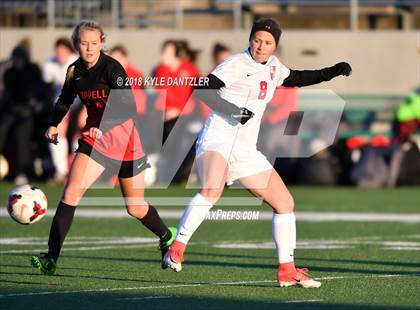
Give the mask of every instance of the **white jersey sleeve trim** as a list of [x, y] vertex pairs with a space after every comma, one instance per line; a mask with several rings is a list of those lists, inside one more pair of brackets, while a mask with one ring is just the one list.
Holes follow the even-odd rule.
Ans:
[[227, 87], [231, 86], [234, 82], [238, 80], [239, 76], [238, 77], [237, 66], [238, 58], [240, 54], [235, 54], [227, 58], [214, 69], [211, 73], [213, 75], [220, 79], [220, 80], [224, 82], [225, 86]]
[[281, 86], [286, 78], [290, 75], [290, 69], [283, 64], [278, 60], [279, 66], [279, 74], [277, 83], [277, 87]]

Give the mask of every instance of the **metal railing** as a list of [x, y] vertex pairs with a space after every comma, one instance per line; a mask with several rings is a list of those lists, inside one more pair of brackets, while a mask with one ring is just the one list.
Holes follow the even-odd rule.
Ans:
[[243, 12], [243, 7], [246, 6], [259, 4], [276, 5], [283, 7], [292, 6], [306, 6], [317, 7], [338, 6], [342, 7], [347, 5], [349, 8], [350, 28], [356, 31], [359, 27], [359, 7], [370, 6], [375, 7], [392, 6], [405, 9], [409, 8], [420, 7], [420, 0], [213, 0], [219, 4], [230, 4], [233, 9], [234, 28], [239, 30], [242, 26], [241, 24]]
[[[349, 5], [350, 0], [238, 0], [240, 3], [247, 4], [264, 3], [268, 4], [289, 5], [299, 5], [322, 6], [330, 6], [345, 5]], [[406, 6], [410, 7], [415, 6], [420, 6], [420, 0], [358, 0], [358, 5], [381, 6], [387, 5], [398, 6]], [[233, 2], [237, 1], [237, 0], [215, 0], [218, 2]]]
[[366, 6], [378, 7], [383, 6], [392, 6], [399, 9], [420, 8], [420, 0], [213, 0], [203, 1], [209, 7], [201, 10], [193, 10], [186, 8], [182, 0], [0, 0], [0, 13], [2, 24], [7, 26], [7, 21], [13, 20], [13, 16], [30, 16], [34, 19], [43, 20], [41, 24], [51, 28], [62, 27], [70, 27], [82, 19], [95, 19], [105, 26], [114, 28], [131, 27], [142, 28], [160, 26], [182, 29], [184, 17], [188, 14], [206, 13], [211, 14], [232, 14], [233, 25], [234, 29], [241, 29], [242, 25], [244, 10], [247, 6], [258, 4], [275, 5], [284, 8], [290, 6], [306, 6], [324, 7], [329, 6], [348, 7], [351, 29], [358, 29], [359, 8]]

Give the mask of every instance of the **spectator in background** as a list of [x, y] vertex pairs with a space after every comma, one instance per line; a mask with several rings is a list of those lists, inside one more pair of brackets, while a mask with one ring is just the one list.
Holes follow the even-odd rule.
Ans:
[[1, 103], [2, 105], [1, 98], [4, 91], [4, 74], [6, 70], [7, 70], [11, 67], [12, 63], [12, 62], [11, 58], [8, 58], [0, 60], [0, 110], [1, 108]]
[[[155, 104], [157, 109], [163, 112], [164, 116], [164, 124], [162, 144], [164, 144], [166, 140], [178, 119], [182, 118], [182, 122], [185, 122], [185, 126], [190, 134], [197, 134], [200, 129], [194, 131], [193, 126], [190, 126], [193, 122], [196, 106], [190, 97], [194, 89], [193, 85], [170, 85], [166, 84], [156, 86], [156, 90], [164, 90], [164, 92], [159, 92]], [[186, 77], [198, 78], [199, 74], [194, 62], [196, 59], [198, 52], [191, 49], [186, 41], [166, 40], [162, 46], [160, 62], [155, 71], [155, 75], [159, 81], [165, 77], [165, 81]], [[189, 173], [194, 157], [194, 152], [190, 151], [183, 163], [175, 178], [176, 181], [185, 179]], [[165, 158], [161, 157], [159, 160], [157, 176], [158, 181], [163, 181], [167, 170], [166, 165], [171, 165], [173, 158]], [[175, 141], [172, 139], [174, 145], [168, 145], [168, 149], [177, 149], [176, 143], [182, 143], [182, 141]]]
[[[12, 59], [9, 57], [0, 60], [0, 119], [2, 118], [1, 115], [3, 113], [4, 95], [3, 97], [4, 89], [4, 74], [12, 65]], [[3, 154], [7, 152], [4, 147], [3, 149], [0, 149], [0, 180], [3, 180], [9, 173], [9, 158], [7, 158], [7, 154]]]
[[[166, 40], [162, 46], [160, 62], [155, 71], [155, 76], [160, 80], [163, 76], [167, 81], [169, 77], [173, 79], [181, 77], [198, 77], [199, 75], [197, 68], [190, 60], [195, 60], [196, 55], [195, 51], [191, 51], [185, 42], [173, 40]], [[163, 144], [181, 113], [184, 116], [192, 115], [194, 106], [190, 104], [184, 109], [194, 88], [191, 86], [180, 86], [158, 85], [155, 89], [166, 90], [166, 97], [164, 93], [156, 99], [156, 106], [160, 111], [164, 111], [164, 125]]]
[[[2, 98], [3, 98], [4, 86], [4, 75], [7, 70], [11, 67], [13, 63], [11, 57], [8, 57], [8, 58], [0, 60], [0, 110], [1, 112], [1, 107], [3, 103]], [[29, 56], [30, 42], [29, 38], [25, 37], [20, 41], [17, 45], [27, 50]]]
[[390, 159], [390, 173], [387, 182], [387, 187], [392, 187], [396, 185], [420, 185], [420, 154], [418, 142], [415, 141], [415, 135], [420, 132], [420, 88], [419, 88], [407, 96], [405, 100], [396, 110], [394, 124], [394, 133], [395, 135], [393, 139], [394, 145], [392, 149], [392, 155]]
[[[366, 141], [367, 143], [360, 148], [360, 158], [355, 163], [352, 168], [350, 176], [351, 180], [356, 186], [366, 188], [377, 188], [385, 186], [390, 176], [389, 167], [386, 159], [392, 151], [387, 138], [380, 135], [378, 135]], [[349, 140], [354, 143], [354, 141]]]
[[178, 50], [179, 55], [178, 55], [181, 59], [189, 61], [191, 64], [195, 66], [196, 64], [197, 59], [200, 52], [199, 50], [195, 50], [190, 47], [188, 41], [184, 40], [177, 40], [176, 43]]
[[232, 54], [231, 50], [226, 46], [221, 43], [218, 42], [214, 44], [212, 53], [213, 63], [214, 67], [218, 66], [224, 59]]
[[397, 141], [403, 142], [408, 141], [411, 135], [417, 132], [416, 131], [420, 130], [420, 88], [410, 94], [405, 100], [397, 109], [395, 113], [395, 137]]
[[[55, 55], [47, 60], [44, 64], [42, 70], [44, 80], [50, 87], [53, 93], [53, 97], [51, 103], [52, 106], [57, 99], [60, 93], [65, 80], [67, 69], [77, 58], [75, 51], [69, 39], [62, 37], [55, 41]], [[68, 172], [68, 164], [69, 144], [66, 138], [69, 125], [69, 115], [68, 113], [58, 127], [61, 143], [57, 144], [49, 144], [49, 147], [55, 171], [53, 179], [56, 182], [63, 182]]]
[[368, 140], [360, 137], [351, 137], [347, 142], [349, 149], [359, 149], [360, 157], [354, 164], [351, 171], [351, 179], [356, 185], [364, 187], [393, 187], [399, 185], [420, 185], [420, 152], [417, 144], [413, 138], [420, 128], [420, 89], [408, 95], [403, 103], [396, 109], [394, 117], [394, 135], [391, 141], [385, 136], [377, 135]]
[[[212, 52], [212, 56], [213, 66], [212, 70], [220, 64], [224, 59], [232, 54], [231, 50], [226, 46], [221, 43], [218, 42], [214, 44]], [[202, 103], [200, 105], [202, 113], [203, 119], [203, 121], [207, 119], [211, 112], [211, 110], [206, 104]]]
[[[0, 153], [2, 153], [9, 134], [15, 136], [16, 146], [16, 171], [15, 184], [20, 185], [25, 184], [28, 180], [26, 174], [31, 160], [32, 148], [31, 142], [33, 130], [34, 118], [34, 113], [42, 108], [41, 104], [45, 87], [42, 79], [41, 72], [38, 66], [30, 61], [28, 50], [21, 46], [17, 46], [13, 51], [11, 56], [12, 64], [10, 68], [5, 71], [4, 78], [4, 87], [3, 102], [0, 115]], [[11, 128], [15, 131], [10, 132]]]
[[127, 74], [128, 78], [133, 78], [133, 83], [130, 83], [135, 97], [137, 109], [137, 113], [139, 116], [143, 115], [146, 111], [146, 97], [145, 93], [140, 89], [144, 89], [143, 85], [140, 81], [143, 79], [143, 75], [139, 69], [130, 64], [130, 61], [127, 49], [122, 45], [114, 45], [110, 50], [109, 55], [119, 62], [123, 67]]

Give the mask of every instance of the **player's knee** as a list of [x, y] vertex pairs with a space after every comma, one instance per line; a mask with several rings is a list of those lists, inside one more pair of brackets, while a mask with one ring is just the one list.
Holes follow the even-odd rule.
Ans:
[[223, 192], [223, 189], [202, 189], [200, 193], [201, 195], [213, 205], [219, 200]]
[[70, 186], [69, 186], [65, 188], [63, 195], [62, 201], [67, 204], [72, 205], [78, 205], [85, 191], [85, 190], [76, 187]]
[[128, 214], [133, 217], [139, 219], [143, 218], [147, 213], [148, 211], [148, 206], [146, 205], [127, 205], [126, 209]]
[[290, 195], [284, 200], [283, 205], [283, 209], [284, 209], [282, 213], [290, 213], [294, 211], [294, 207], [295, 205], [293, 197]]
[[126, 208], [128, 215], [133, 216], [131, 217], [136, 217], [137, 213], [138, 213], [135, 207], [133, 206], [126, 206]]
[[290, 213], [294, 212], [294, 200], [292, 196], [290, 194], [288, 197], [284, 197], [275, 204], [272, 207], [276, 213]]

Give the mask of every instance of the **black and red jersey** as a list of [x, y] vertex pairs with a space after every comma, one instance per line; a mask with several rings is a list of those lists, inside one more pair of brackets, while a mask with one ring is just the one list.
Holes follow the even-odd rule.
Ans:
[[[120, 63], [111, 57], [101, 52], [100, 56], [97, 62], [92, 68], [88, 69], [80, 57], [68, 67], [66, 79], [56, 105], [51, 125], [57, 127], [77, 95], [87, 109], [87, 118], [82, 139], [94, 147], [97, 151], [110, 158], [118, 160], [134, 160], [144, 156], [141, 144], [140, 136], [136, 128], [133, 118], [136, 114], [135, 100], [130, 86], [126, 83], [127, 75]], [[103, 136], [96, 140], [88, 136], [89, 129], [94, 127], [102, 130]]]

